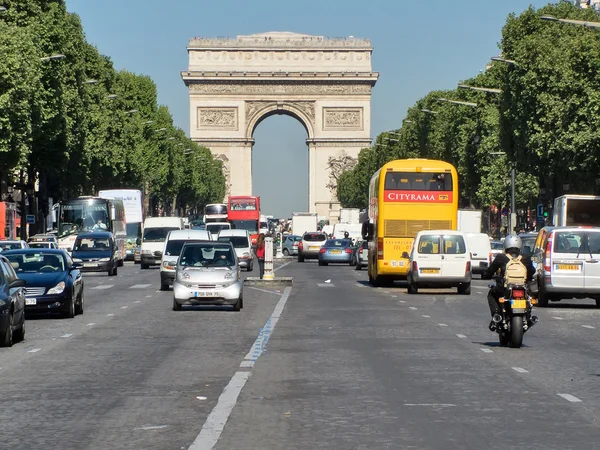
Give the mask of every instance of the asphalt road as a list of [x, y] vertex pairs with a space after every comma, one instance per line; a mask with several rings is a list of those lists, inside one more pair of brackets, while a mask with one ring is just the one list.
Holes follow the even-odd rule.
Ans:
[[472, 296], [459, 296], [451, 290], [424, 290], [410, 297], [402, 286], [381, 289], [368, 286], [366, 272], [340, 266], [319, 267], [315, 262], [299, 263], [294, 261], [278, 269], [277, 275], [294, 277], [294, 287], [285, 289], [272, 287], [244, 288], [244, 308], [239, 314], [224, 308], [195, 308], [179, 312], [171, 311], [171, 292], [158, 292], [159, 270], [140, 271], [139, 266], [126, 265], [115, 279], [102, 275], [86, 276], [85, 313], [73, 319], [44, 318], [27, 321], [27, 339], [10, 349], [0, 349], [1, 405], [0, 448], [29, 449], [337, 449], [593, 449], [600, 448], [600, 352], [598, 348], [600, 311], [590, 302], [574, 301], [535, 311], [542, 321], [525, 334], [525, 346], [520, 349], [499, 348], [495, 334], [488, 331], [487, 282], [475, 281]]

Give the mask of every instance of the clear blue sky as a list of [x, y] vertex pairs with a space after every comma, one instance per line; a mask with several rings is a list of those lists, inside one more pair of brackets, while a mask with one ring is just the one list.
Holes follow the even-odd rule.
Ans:
[[[170, 108], [176, 124], [189, 134], [189, 104], [187, 91], [180, 77], [180, 71], [187, 69], [186, 45], [191, 37], [233, 36], [272, 31], [287, 31], [332, 37], [369, 37], [374, 47], [373, 70], [381, 73], [372, 95], [372, 137], [383, 131], [399, 127], [407, 109], [430, 90], [454, 88], [459, 81], [477, 74], [498, 51], [501, 29], [509, 12], [522, 12], [531, 4], [538, 9], [548, 1], [498, 0], [433, 0], [429, 1], [389, 0], [305, 0], [301, 2], [276, 0], [101, 0], [66, 0], [69, 10], [80, 15], [88, 40], [104, 54], [110, 56], [117, 68], [151, 76], [158, 86], [159, 102]], [[254, 194], [261, 195], [264, 213], [289, 217], [293, 211], [306, 211], [308, 206], [308, 152], [305, 144], [306, 134], [301, 124], [286, 116], [274, 116], [264, 121], [255, 132], [256, 143], [253, 152], [254, 176]]]

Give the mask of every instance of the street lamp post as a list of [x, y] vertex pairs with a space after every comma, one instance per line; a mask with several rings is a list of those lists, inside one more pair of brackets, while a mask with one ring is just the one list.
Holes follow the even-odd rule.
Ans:
[[452, 100], [444, 98], [438, 98], [437, 101], [466, 106], [477, 108], [479, 104], [475, 103], [462, 101]]
[[422, 112], [429, 114], [437, 114], [440, 112], [431, 110], [424, 108], [422, 108], [421, 111]]
[[4, 13], [3, 12], [7, 11], [7, 8], [3, 6], [0, 6], [0, 13]]
[[[516, 211], [515, 188], [515, 184], [516, 172], [513, 164], [511, 168], [511, 206], [510, 227], [509, 229], [511, 234], [516, 231], [516, 227], [517, 217]], [[490, 152], [489, 155], [506, 155], [506, 152]]]
[[500, 62], [511, 65], [517, 65], [516, 61], [499, 57], [492, 57], [491, 60], [496, 62]]
[[600, 28], [600, 22], [593, 22], [577, 20], [556, 18], [556, 17], [548, 15], [542, 15], [540, 18], [541, 20], [558, 22], [572, 24], [582, 26], [588, 28]]
[[458, 84], [458, 88], [471, 90], [480, 92], [493, 93], [502, 93], [502, 89], [480, 87], [462, 84]]
[[40, 60], [42, 61], [46, 61], [58, 59], [63, 59], [67, 57], [63, 54], [56, 54], [54, 55], [49, 56], [45, 57], [41, 57]]

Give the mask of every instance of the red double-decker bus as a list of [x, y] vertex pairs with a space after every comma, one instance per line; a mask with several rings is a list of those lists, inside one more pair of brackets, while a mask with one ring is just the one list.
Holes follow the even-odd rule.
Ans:
[[228, 209], [227, 213], [232, 229], [247, 229], [251, 237], [252, 245], [255, 245], [259, 232], [260, 208], [260, 197], [254, 196], [230, 196], [228, 200]]

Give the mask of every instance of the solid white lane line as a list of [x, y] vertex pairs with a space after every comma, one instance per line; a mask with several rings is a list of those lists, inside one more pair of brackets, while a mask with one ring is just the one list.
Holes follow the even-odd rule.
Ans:
[[590, 325], [581, 325], [582, 327], [590, 329], [595, 329], [595, 327]]
[[[191, 450], [209, 450], [213, 448], [219, 439], [241, 392], [252, 372], [248, 371], [238, 371], [234, 375], [219, 397], [218, 402], [211, 412], [197, 437], [189, 448]], [[286, 287], [282, 296], [275, 307], [271, 315], [261, 330], [256, 340], [240, 365], [240, 367], [252, 368], [254, 363], [263, 352], [268, 341], [283, 311], [292, 289], [291, 287]]]
[[89, 323], [85, 326], [93, 326], [96, 324], [94, 323]]
[[519, 367], [512, 367], [512, 369], [519, 373], [529, 373], [529, 371], [523, 368]]
[[38, 352], [42, 350], [41, 348], [35, 348], [30, 350], [29, 349], [28, 353], [34, 353]]
[[440, 404], [434, 403], [428, 403], [414, 404], [410, 404], [406, 403], [408, 404], [404, 404], [404, 406], [417, 406], [444, 407], [453, 407], [458, 406], [455, 404], [448, 404], [438, 403]]
[[463, 339], [467, 337], [466, 335], [462, 334], [456, 334], [457, 337]]
[[121, 309], [127, 309], [128, 308], [127, 304], [126, 306], [122, 306]]
[[251, 286], [246, 286], [243, 288], [247, 289], [251, 289], [265, 293], [276, 295], [280, 295], [278, 296], [284, 295], [281, 293], [276, 291], [272, 291], [255, 287]]
[[113, 285], [98, 285], [100, 286], [93, 287], [90, 289], [104, 290], [109, 289], [115, 286]]
[[144, 289], [151, 286], [151, 284], [138, 284], [130, 286], [130, 289]]
[[485, 348], [481, 348], [480, 350], [485, 353], [492, 353], [494, 352], [490, 349]]
[[559, 394], [561, 393], [557, 394], [557, 395], [571, 402], [575, 403], [582, 402], [580, 399], [570, 394]]
[[73, 334], [72, 333], [69, 333], [65, 334], [59, 337], [64, 338], [68, 338], [73, 336]]
[[413, 310], [417, 310], [419, 308], [415, 307], [411, 307], [413, 306], [409, 307], [409, 309]]
[[448, 327], [448, 325], [443, 323], [439, 323], [438, 326], [443, 327]]
[[430, 318], [432, 316], [428, 315], [422, 315], [422, 317], [426, 318]]
[[565, 320], [561, 317], [553, 316], [552, 318], [556, 320]]

